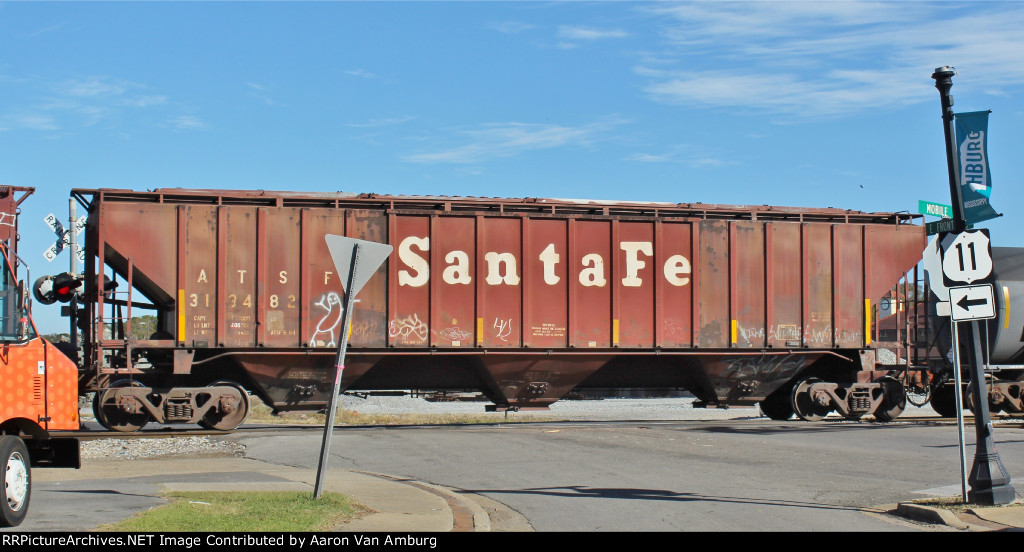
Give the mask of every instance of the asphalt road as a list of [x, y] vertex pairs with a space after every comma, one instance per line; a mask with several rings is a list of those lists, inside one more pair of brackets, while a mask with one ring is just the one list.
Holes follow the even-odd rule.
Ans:
[[[886, 531], [922, 528], [910, 523], [865, 513], [864, 508], [931, 496], [954, 495], [961, 491], [956, 425], [931, 423], [774, 422], [763, 419], [727, 420], [510, 424], [499, 426], [376, 428], [339, 428], [334, 435], [330, 467], [393, 474], [478, 493], [513, 508], [525, 516], [538, 531]], [[270, 435], [237, 434], [231, 438], [245, 445], [247, 456], [268, 462], [316, 468], [321, 432], [316, 429]], [[1009, 473], [1020, 478], [1018, 486], [1024, 490], [1024, 429], [1000, 428], [995, 431], [998, 449]], [[968, 448], [968, 467], [973, 459], [973, 446]]]

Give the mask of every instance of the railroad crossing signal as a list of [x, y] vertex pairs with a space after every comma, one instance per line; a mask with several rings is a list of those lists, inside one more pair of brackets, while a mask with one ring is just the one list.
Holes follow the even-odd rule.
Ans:
[[[51, 213], [44, 218], [44, 222], [53, 230], [57, 237], [57, 241], [42, 254], [50, 263], [64, 250], [66, 246], [70, 246], [71, 238], [71, 230], [65, 229], [64, 227], [55, 215]], [[86, 225], [87, 217], [84, 215], [76, 219], [74, 231], [76, 236], [82, 233]], [[80, 243], [76, 243], [76, 250], [74, 253], [78, 258], [79, 262], [85, 263], [85, 253]]]

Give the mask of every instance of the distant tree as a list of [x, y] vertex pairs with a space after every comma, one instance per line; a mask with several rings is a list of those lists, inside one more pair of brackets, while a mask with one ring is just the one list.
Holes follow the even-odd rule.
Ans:
[[139, 317], [133, 317], [131, 320], [131, 334], [134, 339], [139, 340], [148, 340], [156, 332], [157, 322], [156, 316], [152, 315], [146, 315]]
[[70, 341], [70, 333], [52, 333], [41, 335], [45, 340], [51, 343], [58, 343], [62, 341]]

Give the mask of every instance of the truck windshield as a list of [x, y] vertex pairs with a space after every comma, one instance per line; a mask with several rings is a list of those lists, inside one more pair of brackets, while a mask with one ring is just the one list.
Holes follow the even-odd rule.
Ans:
[[11, 269], [11, 265], [5, 250], [0, 262], [2, 269], [0, 273], [0, 342], [20, 341], [24, 339], [19, 327], [21, 323], [25, 324], [29, 332], [33, 332], [28, 320], [28, 315], [19, 300], [18, 281]]

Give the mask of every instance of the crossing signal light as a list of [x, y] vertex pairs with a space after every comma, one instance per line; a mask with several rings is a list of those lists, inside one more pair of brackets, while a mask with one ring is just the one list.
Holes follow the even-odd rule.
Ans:
[[82, 281], [69, 273], [62, 273], [54, 276], [44, 276], [36, 280], [33, 286], [33, 294], [37, 301], [44, 305], [48, 305], [56, 302], [69, 303], [82, 285]]

